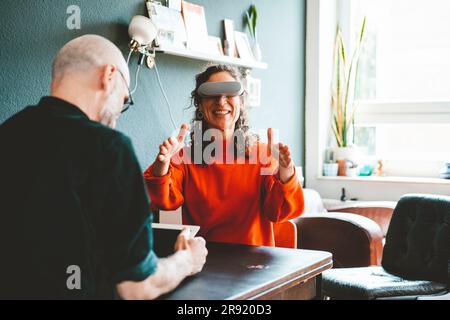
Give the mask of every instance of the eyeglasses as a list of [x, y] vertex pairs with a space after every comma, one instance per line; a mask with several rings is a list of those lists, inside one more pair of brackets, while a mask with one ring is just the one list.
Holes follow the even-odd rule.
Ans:
[[126, 87], [127, 87], [128, 93], [128, 97], [125, 102], [124, 100], [124, 105], [122, 110], [121, 113], [123, 113], [127, 111], [130, 107], [134, 105], [134, 103], [131, 92], [130, 87], [129, 87], [123, 74], [120, 70], [118, 70], [124, 82]]
[[241, 97], [245, 94], [243, 93], [239, 95], [232, 95], [226, 96], [228, 95], [216, 96], [210, 96], [204, 97], [201, 99], [203, 99], [211, 101], [219, 100], [219, 101], [223, 98], [224, 98], [229, 101], [235, 101], [236, 98]]

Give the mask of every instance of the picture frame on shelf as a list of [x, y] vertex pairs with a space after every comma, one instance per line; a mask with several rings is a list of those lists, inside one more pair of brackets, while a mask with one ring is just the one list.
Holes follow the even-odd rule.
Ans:
[[225, 41], [225, 46], [226, 50], [225, 51], [225, 55], [232, 57], [237, 57], [236, 44], [235, 40], [234, 27], [234, 21], [229, 19], [225, 19], [224, 21], [223, 19], [224, 25]]
[[212, 36], [210, 36], [208, 37], [209, 43], [209, 47], [208, 45], [209, 53], [219, 56], [224, 56], [224, 51], [222, 46], [222, 42], [221, 38]]
[[186, 48], [187, 36], [184, 21], [181, 12], [152, 2], [146, 2], [149, 17], [155, 24], [158, 30], [158, 33], [156, 39], [156, 44], [159, 46], [183, 48]]
[[242, 32], [236, 31], [234, 32], [235, 36], [236, 46], [239, 57], [244, 60], [250, 60], [254, 61], [255, 60], [253, 55], [247, 34], [246, 34]]
[[167, 6], [171, 9], [175, 10], [179, 12], [181, 12], [182, 8], [182, 0], [167, 0]]
[[261, 104], [261, 79], [255, 78], [249, 75], [248, 74], [244, 81], [245, 91], [246, 89], [247, 95], [247, 102], [248, 106], [253, 107], [259, 107]]
[[182, 3], [182, 13], [186, 29], [187, 37], [187, 48], [193, 51], [204, 52], [208, 52], [208, 34], [204, 8], [205, 7], [184, 1]]

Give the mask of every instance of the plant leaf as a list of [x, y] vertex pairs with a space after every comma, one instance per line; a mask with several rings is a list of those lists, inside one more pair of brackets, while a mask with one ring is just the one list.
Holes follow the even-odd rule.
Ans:
[[355, 103], [353, 103], [352, 109], [351, 116], [348, 121], [347, 124], [348, 127], [350, 127], [353, 122], [354, 124], [354, 118], [356, 110], [357, 107]]
[[353, 100], [356, 94], [356, 80], [359, 68], [360, 54], [362, 43], [364, 36], [366, 21], [366, 17], [364, 17], [363, 22], [361, 28], [360, 35], [358, 39], [358, 42], [351, 59], [348, 75], [346, 86], [345, 100], [344, 102], [345, 114], [344, 119], [345, 125], [345, 131], [347, 131], [354, 118], [355, 106], [353, 106], [353, 110], [350, 118], [347, 121], [347, 112], [349, 100], [350, 91], [353, 90], [351, 100]]
[[335, 124], [332, 124], [331, 126], [335, 136], [336, 142], [338, 147], [341, 147], [342, 145], [340, 138], [340, 137], [335, 126]]
[[346, 54], [345, 45], [343, 41], [342, 35], [340, 29], [339, 32], [339, 39], [341, 50], [340, 48], [340, 53], [342, 57], [343, 62], [344, 60], [344, 65], [346, 65]]
[[365, 32], [366, 20], [367, 17], [365, 16], [363, 20], [363, 22], [361, 28], [359, 40], [360, 45], [361, 44], [363, 40]]
[[340, 91], [340, 61], [341, 63], [339, 51], [340, 50], [339, 39], [339, 33], [337, 33], [335, 43], [334, 62], [335, 60], [334, 71], [334, 84], [333, 86], [334, 94], [336, 97], [337, 107], [336, 112], [339, 113], [339, 109]]
[[249, 9], [246, 11], [246, 15], [247, 25], [251, 36], [256, 43], [257, 41], [257, 19], [258, 15], [257, 14], [257, 10], [255, 5], [251, 5]]
[[258, 16], [256, 6], [254, 5], [251, 6], [252, 10], [253, 20], [252, 22], [253, 30], [255, 41], [257, 41], [257, 20]]
[[251, 18], [248, 11], [247, 13], [246, 11], [247, 24], [251, 37], [254, 38], [253, 30], [252, 27], [251, 22]]

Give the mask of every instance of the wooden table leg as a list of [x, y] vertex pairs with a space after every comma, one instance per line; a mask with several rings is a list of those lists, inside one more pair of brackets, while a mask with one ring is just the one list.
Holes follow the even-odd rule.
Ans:
[[322, 292], [322, 274], [318, 274], [315, 279], [316, 283], [316, 293], [315, 300], [323, 300], [324, 298]]

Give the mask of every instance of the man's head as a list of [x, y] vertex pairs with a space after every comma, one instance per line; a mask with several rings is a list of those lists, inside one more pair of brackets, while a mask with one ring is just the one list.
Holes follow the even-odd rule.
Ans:
[[77, 106], [87, 114], [91, 120], [98, 121], [113, 128], [122, 110], [124, 102], [129, 99], [129, 87], [130, 79], [128, 67], [119, 49], [110, 41], [100, 36], [94, 35], [84, 35], [69, 42], [59, 51], [53, 63], [52, 70], [52, 82], [51, 87], [52, 95], [65, 100]]

